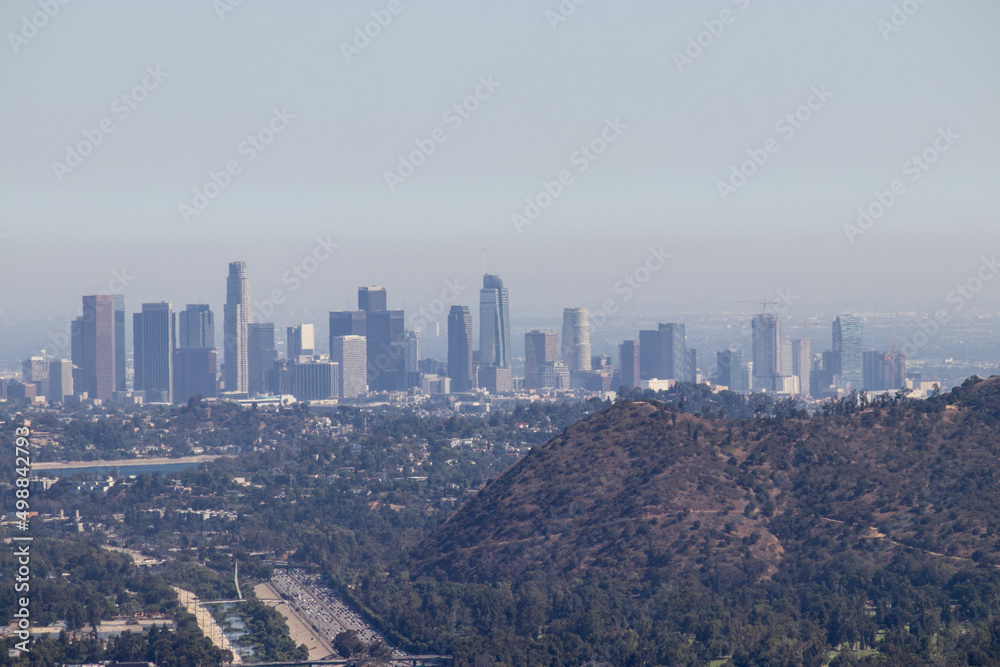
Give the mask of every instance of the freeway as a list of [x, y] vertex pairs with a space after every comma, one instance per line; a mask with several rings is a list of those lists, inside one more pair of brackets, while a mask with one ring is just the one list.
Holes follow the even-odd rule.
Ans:
[[[366, 622], [329, 589], [321, 583], [318, 576], [291, 569], [274, 571], [270, 584], [290, 600], [292, 604], [327, 641], [332, 642], [336, 635], [347, 630], [355, 630], [362, 641], [369, 643], [376, 641], [389, 645], [385, 637]], [[401, 650], [393, 648], [393, 658], [406, 658], [407, 654]]]

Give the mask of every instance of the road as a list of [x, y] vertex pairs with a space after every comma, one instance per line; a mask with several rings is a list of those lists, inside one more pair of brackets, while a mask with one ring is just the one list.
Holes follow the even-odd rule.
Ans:
[[274, 608], [285, 617], [288, 624], [291, 637], [296, 644], [305, 644], [309, 651], [308, 660], [320, 660], [340, 657], [327, 640], [317, 632], [303, 615], [281, 598], [280, 594], [271, 584], [261, 583], [254, 587], [254, 592], [261, 601]]
[[[369, 625], [328, 588], [321, 583], [318, 576], [294, 570], [285, 571], [276, 569], [270, 582], [273, 587], [283, 594], [322, 636], [332, 642], [336, 635], [347, 630], [355, 630], [361, 640], [367, 643], [378, 641], [390, 646], [384, 636]], [[393, 657], [402, 658], [406, 656], [405, 652], [393, 648]]]
[[222, 458], [231, 458], [227, 455], [197, 455], [177, 458], [162, 457], [109, 460], [79, 461], [65, 462], [32, 462], [32, 469], [36, 470], [57, 469], [72, 469], [98, 467], [117, 467], [151, 465], [164, 465], [198, 463], [213, 461]]

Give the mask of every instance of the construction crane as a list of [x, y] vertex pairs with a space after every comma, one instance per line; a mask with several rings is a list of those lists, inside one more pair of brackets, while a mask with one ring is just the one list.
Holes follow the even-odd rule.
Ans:
[[766, 308], [768, 304], [773, 305], [778, 305], [778, 301], [774, 300], [762, 299], [757, 300], [742, 300], [737, 303], [747, 303], [760, 304], [762, 308], [762, 314], [766, 314]]

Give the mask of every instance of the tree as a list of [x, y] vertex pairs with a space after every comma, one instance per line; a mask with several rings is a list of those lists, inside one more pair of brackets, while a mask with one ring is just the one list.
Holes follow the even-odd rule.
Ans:
[[333, 647], [343, 658], [349, 658], [359, 654], [365, 649], [364, 641], [363, 643], [355, 630], [348, 630], [340, 633], [334, 638]]

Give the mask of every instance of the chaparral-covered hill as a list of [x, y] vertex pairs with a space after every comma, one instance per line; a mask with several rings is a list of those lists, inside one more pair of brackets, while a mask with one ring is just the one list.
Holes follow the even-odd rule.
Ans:
[[590, 659], [622, 664], [700, 664], [718, 658], [737, 664], [825, 664], [841, 648], [840, 664], [920, 664], [944, 659], [950, 664], [1000, 664], [1000, 378], [972, 379], [952, 392], [921, 402], [886, 396], [874, 402], [851, 396], [811, 416], [789, 404], [778, 405], [771, 415], [742, 420], [688, 414], [668, 403], [623, 400], [574, 424], [493, 480], [409, 554], [398, 579], [371, 585], [364, 595], [376, 611], [391, 608], [392, 625], [414, 639], [453, 649], [458, 657], [486, 656], [505, 664], [579, 664]]

